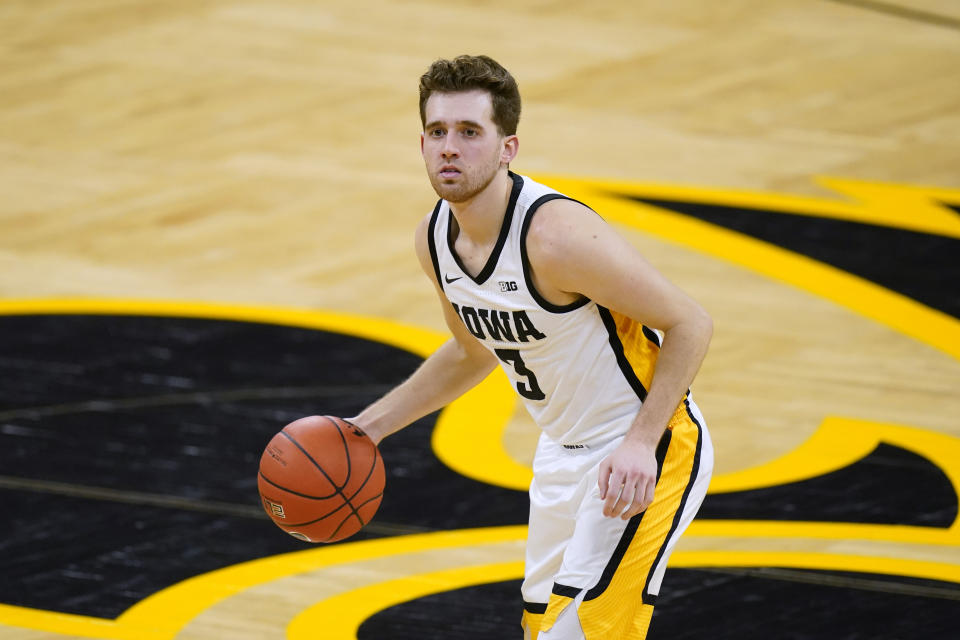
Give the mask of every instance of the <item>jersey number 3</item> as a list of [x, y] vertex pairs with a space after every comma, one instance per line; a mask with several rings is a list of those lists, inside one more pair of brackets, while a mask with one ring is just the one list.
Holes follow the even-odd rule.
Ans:
[[526, 367], [519, 350], [511, 349], [495, 349], [496, 355], [505, 363], [512, 364], [517, 376], [526, 377], [527, 381], [526, 383], [519, 381], [516, 384], [517, 390], [521, 396], [533, 400], [541, 400], [545, 399], [545, 395], [539, 386], [536, 378], [533, 372]]

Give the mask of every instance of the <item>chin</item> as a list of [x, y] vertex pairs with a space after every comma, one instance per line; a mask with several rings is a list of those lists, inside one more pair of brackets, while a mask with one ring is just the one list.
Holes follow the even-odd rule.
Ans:
[[464, 189], [454, 188], [442, 188], [436, 189], [435, 190], [439, 197], [449, 202], [456, 204], [469, 200], [474, 194], [465, 193]]
[[473, 194], [468, 193], [469, 189], [466, 185], [459, 184], [455, 181], [449, 181], [431, 180], [432, 187], [439, 197], [449, 202], [456, 203], [462, 202], [469, 199]]

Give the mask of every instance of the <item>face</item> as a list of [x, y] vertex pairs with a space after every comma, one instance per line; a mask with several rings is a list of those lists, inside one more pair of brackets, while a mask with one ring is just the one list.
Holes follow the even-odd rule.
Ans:
[[425, 106], [425, 129], [421, 137], [421, 148], [431, 185], [440, 197], [452, 203], [462, 203], [470, 200], [488, 186], [502, 166], [506, 166], [517, 153], [517, 136], [501, 136], [496, 125], [492, 120], [493, 109], [490, 93], [480, 90], [452, 93], [436, 93], [430, 96]]

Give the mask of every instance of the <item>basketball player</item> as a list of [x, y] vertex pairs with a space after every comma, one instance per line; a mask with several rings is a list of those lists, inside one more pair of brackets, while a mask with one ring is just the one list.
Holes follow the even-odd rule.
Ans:
[[518, 152], [519, 92], [514, 78], [495, 61], [482, 55], [435, 61], [420, 81], [421, 149], [430, 182], [441, 199], [417, 229], [415, 246], [421, 265], [435, 285], [452, 338], [431, 355], [411, 377], [351, 420], [377, 441], [453, 401], [501, 365], [542, 431], [534, 461], [521, 623], [525, 639], [554, 640], [644, 639], [669, 554], [703, 502], [712, 468], [712, 446], [703, 418], [688, 390], [705, 354], [712, 332], [712, 321], [700, 306], [663, 277], [591, 209], [508, 169]]

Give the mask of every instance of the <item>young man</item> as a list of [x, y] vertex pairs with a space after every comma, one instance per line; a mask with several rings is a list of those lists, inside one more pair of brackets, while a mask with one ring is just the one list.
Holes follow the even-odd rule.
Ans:
[[508, 169], [518, 150], [519, 91], [510, 73], [487, 56], [462, 56], [434, 63], [420, 81], [421, 149], [430, 182], [441, 200], [416, 230], [416, 250], [423, 269], [434, 283], [452, 336], [407, 380], [353, 419], [375, 442], [456, 399], [501, 365], [542, 431], [534, 463], [523, 597], [524, 638], [544, 640], [644, 639], [669, 554], [702, 503], [712, 468], [712, 447], [705, 423], [688, 390], [708, 347], [713, 325], [704, 310], [654, 269], [591, 209]]

